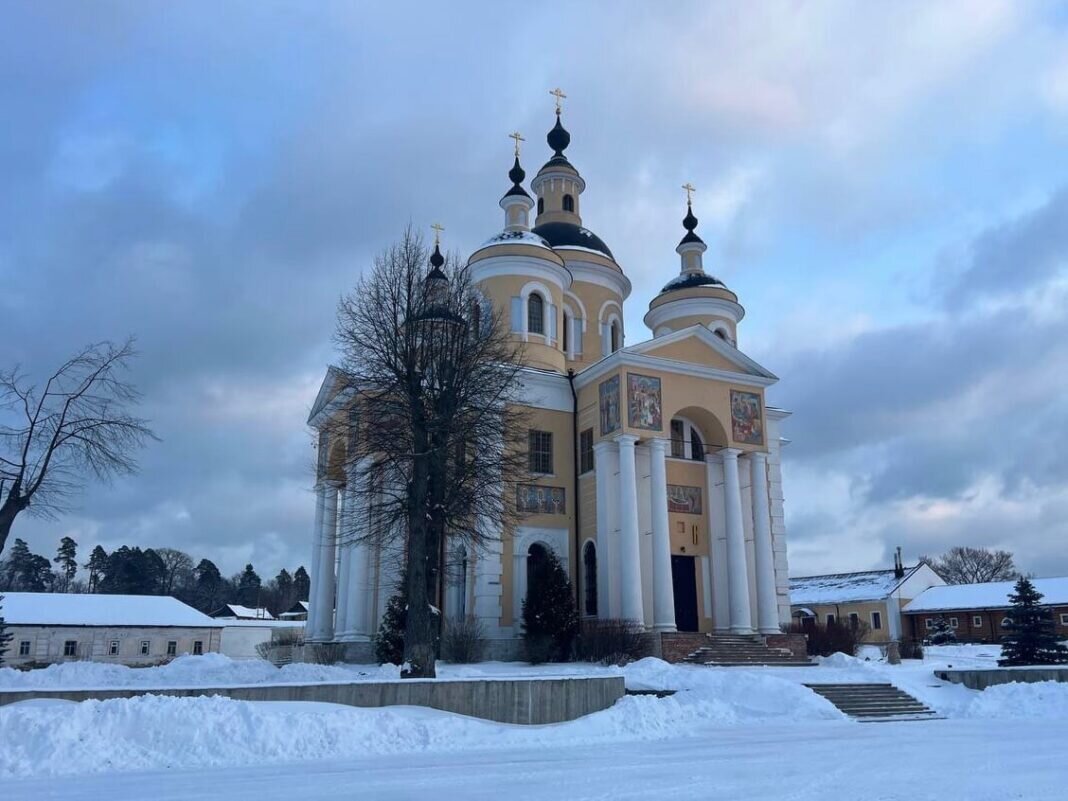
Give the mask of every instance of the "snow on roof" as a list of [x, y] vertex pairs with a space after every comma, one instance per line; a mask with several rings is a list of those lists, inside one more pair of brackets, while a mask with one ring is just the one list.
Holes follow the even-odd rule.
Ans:
[[[924, 612], [928, 611], [1007, 608], [1011, 605], [1008, 598], [1015, 585], [1014, 581], [975, 584], [949, 585], [928, 588], [904, 607], [903, 612]], [[1041, 604], [1055, 606], [1068, 605], [1068, 577], [1056, 577], [1031, 580], [1036, 590], [1044, 595]]]
[[[219, 612], [229, 611], [233, 617], [240, 619], [273, 620], [274, 616], [265, 608], [251, 608], [246, 606], [234, 604], [226, 604]], [[226, 616], [216, 612], [215, 616], [219, 617]]]
[[106, 626], [205, 627], [220, 628], [219, 622], [170, 596], [161, 596], [9, 592], [3, 594], [1, 613], [8, 625]]
[[269, 619], [243, 619], [215, 618], [215, 625], [225, 628], [302, 628], [306, 625], [304, 620], [295, 620], [289, 619], [285, 620]]
[[911, 568], [906, 568], [904, 578], [898, 578], [893, 569], [794, 578], [790, 578], [790, 605], [813, 605], [878, 600], [888, 597], [896, 587], [920, 567], [916, 566]]

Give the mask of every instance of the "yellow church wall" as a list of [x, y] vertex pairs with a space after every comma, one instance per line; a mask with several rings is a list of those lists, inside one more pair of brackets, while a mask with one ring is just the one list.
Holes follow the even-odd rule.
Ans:
[[647, 355], [702, 365], [733, 372], [738, 371], [738, 366], [697, 338], [690, 338], [666, 344], [647, 351]]
[[[580, 281], [574, 281], [569, 292], [580, 299], [586, 311], [586, 328], [583, 337], [581, 354], [576, 354], [576, 359], [568, 361], [568, 366], [578, 370], [584, 366], [592, 364], [603, 358], [599, 313], [603, 305], [609, 301], [614, 301], [619, 306], [615, 310], [619, 317], [624, 343], [626, 330], [622, 312], [623, 304], [621, 295], [613, 290], [603, 286]], [[575, 309], [576, 313], [582, 314], [579, 309]], [[570, 301], [569, 305], [574, 306], [574, 302]]]
[[[555, 305], [558, 309], [556, 330], [545, 334], [528, 333], [524, 345], [525, 361], [529, 366], [561, 372], [565, 371], [565, 358], [559, 347], [562, 322], [561, 306], [564, 294], [557, 285], [525, 276], [496, 276], [482, 280], [479, 285], [485, 295], [503, 315], [505, 327], [510, 325], [511, 299], [520, 295], [523, 288], [528, 284], [534, 281], [545, 286], [550, 294], [546, 301]], [[550, 333], [555, 339], [555, 344], [549, 345]], [[522, 336], [513, 334], [518, 338]]]
[[713, 331], [720, 326], [725, 327], [732, 340], [737, 338], [735, 323], [724, 316], [710, 315], [690, 315], [672, 319], [658, 326], [658, 330], [664, 326], [672, 331], [680, 331], [691, 326], [698, 325]]

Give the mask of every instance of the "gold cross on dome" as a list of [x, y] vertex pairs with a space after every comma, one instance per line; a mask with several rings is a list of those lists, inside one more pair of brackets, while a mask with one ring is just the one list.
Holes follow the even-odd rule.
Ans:
[[556, 101], [556, 113], [559, 115], [561, 111], [561, 101], [568, 96], [558, 87], [548, 92], [555, 97]]
[[518, 131], [509, 134], [509, 137], [515, 140], [515, 149], [514, 151], [517, 158], [520, 156], [520, 142], [526, 141], [525, 140]]
[[435, 245], [440, 245], [440, 233], [446, 229], [438, 223], [435, 223], [430, 226], [435, 232]]
[[695, 187], [690, 183], [688, 182], [681, 187], [687, 192], [687, 202], [689, 206], [692, 202], [692, 193], [696, 191]]

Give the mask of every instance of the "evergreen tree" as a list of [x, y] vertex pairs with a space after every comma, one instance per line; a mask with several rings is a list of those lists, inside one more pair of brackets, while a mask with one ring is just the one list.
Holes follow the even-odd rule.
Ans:
[[296, 601], [308, 601], [310, 592], [310, 577], [302, 564], [297, 569], [293, 575], [293, 587]]
[[3, 595], [0, 595], [0, 668], [4, 663], [4, 656], [8, 650], [8, 645], [13, 635], [7, 631], [6, 624], [3, 614]]
[[376, 658], [381, 664], [402, 664], [404, 656], [404, 634], [406, 626], [406, 601], [400, 593], [390, 597], [378, 631], [374, 639], [374, 650]]
[[2, 576], [0, 576], [0, 585], [9, 590], [27, 592], [45, 592], [51, 590], [53, 578], [50, 561], [42, 556], [32, 553], [24, 540], [16, 538], [7, 558], [3, 564]]
[[957, 644], [956, 632], [944, 616], [939, 616], [935, 622], [934, 629], [928, 640], [933, 645]]
[[160, 593], [166, 570], [161, 558], [151, 549], [143, 550], [138, 547], [129, 547], [124, 545], [110, 554], [107, 558], [103, 572], [99, 580], [98, 591], [107, 594], [155, 595]]
[[238, 603], [251, 608], [257, 608], [259, 605], [259, 598], [262, 585], [262, 581], [251, 564], [247, 564], [243, 571], [236, 580], [238, 599]]
[[545, 550], [528, 556], [528, 589], [522, 612], [524, 641], [529, 661], [536, 663], [548, 661], [567, 661], [571, 655], [572, 644], [577, 633], [579, 624], [571, 584], [557, 556], [551, 551]]
[[60, 566], [59, 573], [63, 593], [69, 591], [70, 585], [77, 573], [78, 565], [76, 560], [77, 544], [70, 536], [64, 536], [61, 540], [53, 561]]
[[274, 607], [272, 611], [276, 615], [289, 610], [294, 605], [294, 580], [287, 570], [283, 567], [273, 581]]
[[88, 590], [89, 593], [97, 592], [100, 579], [107, 566], [108, 554], [100, 545], [96, 545], [92, 551], [89, 560], [84, 566], [89, 571]]
[[1056, 637], [1054, 623], [1050, 610], [1039, 605], [1043, 596], [1027, 578], [1020, 578], [1009, 597], [1012, 607], [1008, 613], [1010, 624], [1006, 627], [1010, 633], [1003, 638], [1002, 656], [998, 664], [1003, 666], [1057, 664], [1068, 663], [1068, 650]]
[[200, 610], [206, 613], [211, 613], [217, 610], [223, 601], [224, 581], [218, 568], [211, 560], [202, 559], [194, 570], [198, 601], [197, 605]]

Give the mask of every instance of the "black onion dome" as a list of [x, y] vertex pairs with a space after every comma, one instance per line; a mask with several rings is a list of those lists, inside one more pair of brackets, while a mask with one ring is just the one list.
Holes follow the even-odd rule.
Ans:
[[547, 142], [554, 152], [555, 156], [563, 156], [563, 151], [567, 148], [570, 143], [571, 138], [569, 133], [562, 125], [559, 113], [557, 113], [556, 121], [554, 126], [547, 136]]
[[600, 253], [614, 260], [612, 253], [606, 244], [596, 234], [581, 226], [567, 222], [547, 222], [533, 228], [532, 232], [541, 237], [552, 247], [577, 247], [589, 249]]
[[444, 258], [440, 252], [439, 246], [436, 242], [434, 251], [429, 260], [432, 268], [428, 274], [426, 280], [428, 283], [432, 280], [448, 280], [447, 276], [441, 268], [444, 264]]
[[666, 284], [661, 291], [666, 292], [702, 286], [720, 286], [725, 288], [725, 284], [720, 280], [703, 272], [701, 273], [685, 273], [678, 276]]
[[521, 185], [526, 175], [520, 164], [518, 156], [516, 155], [514, 164], [508, 173], [509, 179], [513, 181], [513, 185], [506, 194], [505, 197], [512, 196], [521, 196], [529, 198], [530, 196], [525, 189]]
[[695, 229], [698, 223], [698, 218], [692, 213], [692, 207], [688, 202], [687, 213], [683, 221], [683, 226], [687, 232], [679, 244], [696, 243], [704, 244], [702, 239], [695, 233]]

